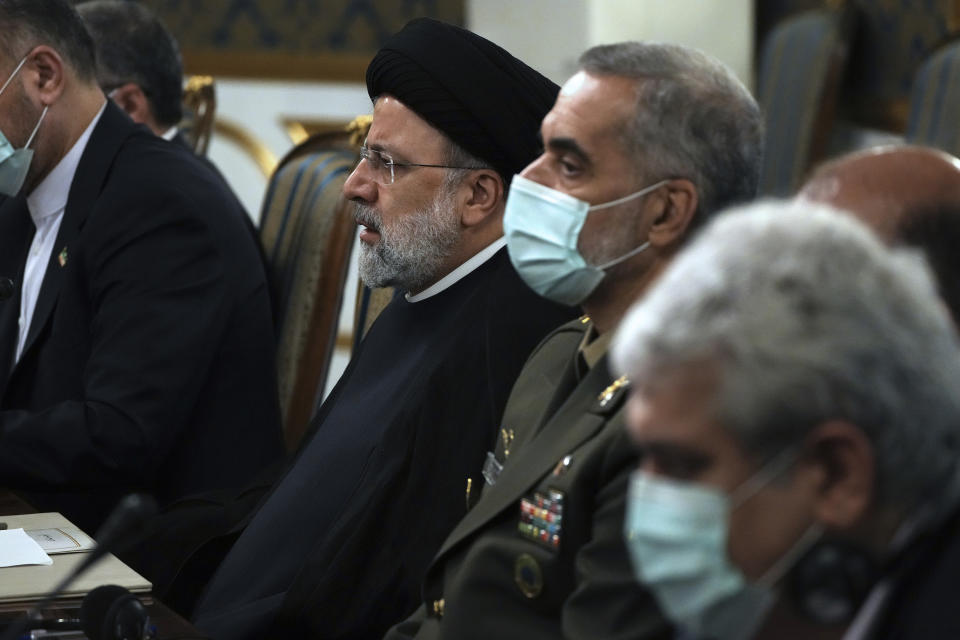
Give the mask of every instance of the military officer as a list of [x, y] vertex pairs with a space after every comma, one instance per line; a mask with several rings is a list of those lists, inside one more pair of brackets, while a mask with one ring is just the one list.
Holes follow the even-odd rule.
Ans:
[[624, 431], [623, 403], [630, 380], [611, 378], [605, 359], [609, 337], [631, 302], [643, 293], [697, 226], [719, 208], [754, 197], [762, 152], [762, 126], [758, 106], [745, 88], [721, 62], [681, 46], [632, 42], [591, 48], [580, 58], [580, 71], [567, 81], [541, 128], [545, 152], [512, 181], [503, 225], [512, 262], [529, 286], [548, 299], [581, 306], [587, 315], [554, 331], [531, 356], [510, 393], [496, 450], [488, 455], [482, 478], [470, 479], [467, 499], [482, 484], [482, 496], [441, 546], [426, 575], [421, 608], [389, 632], [386, 638], [641, 638], [670, 637], [672, 632], [648, 593], [635, 581], [622, 535], [626, 484], [637, 459]]

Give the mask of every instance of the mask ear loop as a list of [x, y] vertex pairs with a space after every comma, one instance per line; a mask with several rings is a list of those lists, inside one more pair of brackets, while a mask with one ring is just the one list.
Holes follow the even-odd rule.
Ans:
[[773, 589], [777, 584], [797, 562], [802, 556], [806, 554], [823, 535], [825, 530], [822, 524], [813, 522], [785, 554], [778, 559], [758, 580], [757, 584]]
[[27, 59], [26, 55], [18, 64], [5, 83], [0, 88], [0, 93], [2, 93], [12, 81], [16, 75], [23, 66]]
[[734, 490], [730, 497], [731, 510], [735, 509], [752, 497], [775, 478], [784, 473], [800, 457], [796, 447], [790, 447], [771, 458], [758, 472]]
[[32, 143], [47, 112], [49, 108], [49, 105], [45, 105], [37, 124], [32, 132], [25, 145], [24, 149], [28, 149]]
[[669, 182], [669, 179], [664, 179], [637, 192], [609, 202], [590, 206], [587, 211], [591, 211], [603, 209], [615, 206], [643, 196], [647, 194]]
[[[612, 207], [632, 200], [643, 196], [669, 182], [670, 180], [664, 179], [637, 192], [610, 202], [595, 205], [588, 207], [588, 212], [590, 211]], [[650, 241], [648, 240], [639, 246], [624, 254], [600, 265], [596, 265], [595, 268], [604, 271], [631, 258], [647, 249], [650, 245]]]
[[595, 267], [596, 268], [604, 271], [622, 262], [623, 262], [647, 249], [650, 245], [649, 240], [639, 246], [623, 255]]

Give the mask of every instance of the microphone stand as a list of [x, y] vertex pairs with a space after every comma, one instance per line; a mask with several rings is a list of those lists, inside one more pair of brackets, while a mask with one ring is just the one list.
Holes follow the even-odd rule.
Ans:
[[67, 575], [46, 595], [37, 602], [22, 616], [5, 629], [0, 640], [18, 640], [23, 633], [28, 630], [31, 624], [47, 606], [63, 593], [70, 584], [106, 555], [117, 543], [122, 538], [142, 528], [146, 521], [156, 513], [158, 508], [153, 498], [144, 495], [132, 494], [122, 499], [101, 528], [96, 537], [98, 543], [76, 567]]

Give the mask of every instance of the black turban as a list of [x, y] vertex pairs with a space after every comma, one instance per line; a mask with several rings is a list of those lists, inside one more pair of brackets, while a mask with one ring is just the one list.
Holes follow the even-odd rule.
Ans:
[[540, 153], [538, 134], [541, 121], [554, 104], [559, 89], [557, 85], [497, 45], [467, 30], [427, 18], [419, 18], [410, 22], [380, 49], [367, 68], [366, 83], [371, 99], [388, 93], [393, 96], [463, 148], [493, 166], [507, 183]]

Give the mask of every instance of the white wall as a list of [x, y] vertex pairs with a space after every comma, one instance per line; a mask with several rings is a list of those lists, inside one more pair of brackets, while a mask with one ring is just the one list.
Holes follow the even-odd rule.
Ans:
[[713, 55], [728, 65], [746, 85], [752, 87], [752, 61], [754, 22], [753, 10], [754, 0], [671, 0], [667, 2], [660, 0], [591, 0], [588, 4], [589, 45], [630, 40], [651, 40], [669, 42], [695, 47]]
[[587, 24], [589, 3], [581, 0], [467, 0], [466, 24], [468, 28], [505, 48], [514, 55], [556, 82], [561, 83], [575, 71], [577, 57], [588, 45], [588, 30], [583, 27]]

